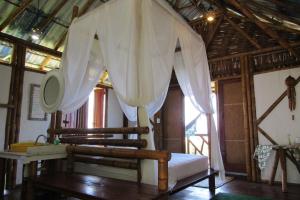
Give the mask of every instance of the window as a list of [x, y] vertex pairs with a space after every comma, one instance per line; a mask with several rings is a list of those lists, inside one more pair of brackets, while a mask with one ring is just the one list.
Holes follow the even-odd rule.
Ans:
[[0, 62], [2, 63], [11, 64], [12, 60], [13, 50], [13, 44], [7, 43], [9, 42], [0, 41]]
[[60, 58], [59, 58], [43, 53], [29, 49], [27, 49], [26, 52], [26, 57], [25, 66], [28, 68], [44, 71], [49, 71], [56, 68], [59, 68], [60, 62]]
[[101, 128], [105, 127], [106, 115], [107, 92], [107, 89], [105, 88], [95, 88], [92, 92], [89, 97], [88, 106], [88, 128]]

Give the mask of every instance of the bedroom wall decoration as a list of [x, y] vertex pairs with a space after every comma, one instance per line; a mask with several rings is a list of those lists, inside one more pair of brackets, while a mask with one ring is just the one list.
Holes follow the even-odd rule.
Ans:
[[28, 120], [37, 121], [47, 121], [47, 113], [45, 113], [42, 109], [40, 105], [39, 96], [40, 98], [40, 85], [36, 84], [30, 84], [30, 94], [29, 107], [28, 116]]

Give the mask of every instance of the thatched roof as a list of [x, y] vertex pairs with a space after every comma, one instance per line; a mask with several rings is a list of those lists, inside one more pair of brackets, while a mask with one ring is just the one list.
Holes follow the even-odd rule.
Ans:
[[[259, 49], [280, 45], [295, 54], [297, 54], [289, 44], [300, 41], [300, 2], [296, 0], [288, 0], [284, 1], [276, 0], [178, 0], [166, 0], [191, 26], [195, 31], [202, 35], [206, 43], [209, 58], [214, 58]], [[33, 29], [39, 29], [41, 33], [40, 39], [32, 42], [57, 50], [62, 51], [63, 49], [66, 33], [71, 22], [72, 10], [73, 6], [79, 6], [79, 14], [82, 15], [88, 11], [110, 0], [6, 0], [0, 0], [0, 31], [7, 34], [26, 40], [32, 40], [31, 36]], [[211, 22], [206, 21], [206, 14], [213, 13], [215, 20]], [[8, 51], [2, 44], [2, 50], [0, 47], [0, 55]]]

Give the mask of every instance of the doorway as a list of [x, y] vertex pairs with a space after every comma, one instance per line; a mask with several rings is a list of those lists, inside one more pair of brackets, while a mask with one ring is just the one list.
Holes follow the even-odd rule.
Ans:
[[[207, 125], [207, 118], [206, 114], [202, 113], [201, 114], [199, 110], [197, 110], [191, 101], [189, 97], [185, 97], [185, 102], [184, 100], [185, 108], [185, 135], [186, 149], [186, 153], [191, 154], [197, 154], [202, 155], [209, 156], [209, 141]], [[215, 111], [216, 111], [216, 107], [217, 103], [216, 98], [216, 94], [214, 93], [213, 92], [211, 97], [214, 110]], [[217, 122], [217, 113], [218, 112], [214, 112], [213, 117], [214, 117], [214, 121]]]
[[231, 80], [227, 80], [219, 81], [218, 86], [218, 95], [219, 99], [218, 108], [219, 109], [220, 145], [221, 151], [225, 169], [227, 173], [233, 173], [246, 174], [245, 146], [244, 123], [243, 104], [241, 79], [233, 79]]

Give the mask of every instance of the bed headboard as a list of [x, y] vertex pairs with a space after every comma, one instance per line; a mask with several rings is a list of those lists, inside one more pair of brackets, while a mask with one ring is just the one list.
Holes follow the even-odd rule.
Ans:
[[[129, 148], [137, 150], [147, 147], [147, 140], [141, 139], [141, 135], [149, 133], [149, 127], [125, 127], [123, 128], [90, 128], [92, 129], [84, 128], [66, 128], [48, 129], [48, 133], [53, 136], [59, 136], [61, 143], [65, 144], [69, 144], [74, 146], [81, 145], [86, 145], [96, 147], [101, 150], [109, 148], [106, 147], [114, 147], [109, 149], [117, 148], [121, 149]], [[137, 170], [137, 182], [141, 183], [141, 158], [135, 157], [131, 157], [129, 161], [128, 159], [124, 160], [116, 159], [116, 160], [92, 156], [87, 156], [77, 155], [72, 158], [76, 161], [81, 162], [90, 163], [121, 168], [135, 170]], [[136, 139], [115, 139], [112, 137], [116, 134], [117, 135], [127, 135], [132, 134], [137, 135]], [[113, 156], [106, 156], [108, 157], [118, 158], [112, 155]]]
[[[158, 161], [158, 190], [166, 192], [168, 189], [168, 162], [171, 158], [171, 154], [167, 151], [145, 150], [132, 149], [116, 148], [99, 148], [95, 147], [77, 146], [69, 145], [68, 147], [67, 145], [68, 161], [67, 168], [69, 173], [73, 173], [73, 163], [77, 161], [92, 161], [95, 165], [100, 163], [94, 163], [94, 160], [83, 160], [81, 159], [87, 157], [95, 156], [99, 157], [100, 156], [105, 158], [106, 157], [122, 159], [150, 159]], [[117, 165], [118, 168], [122, 165]], [[104, 164], [101, 161], [100, 164]]]

